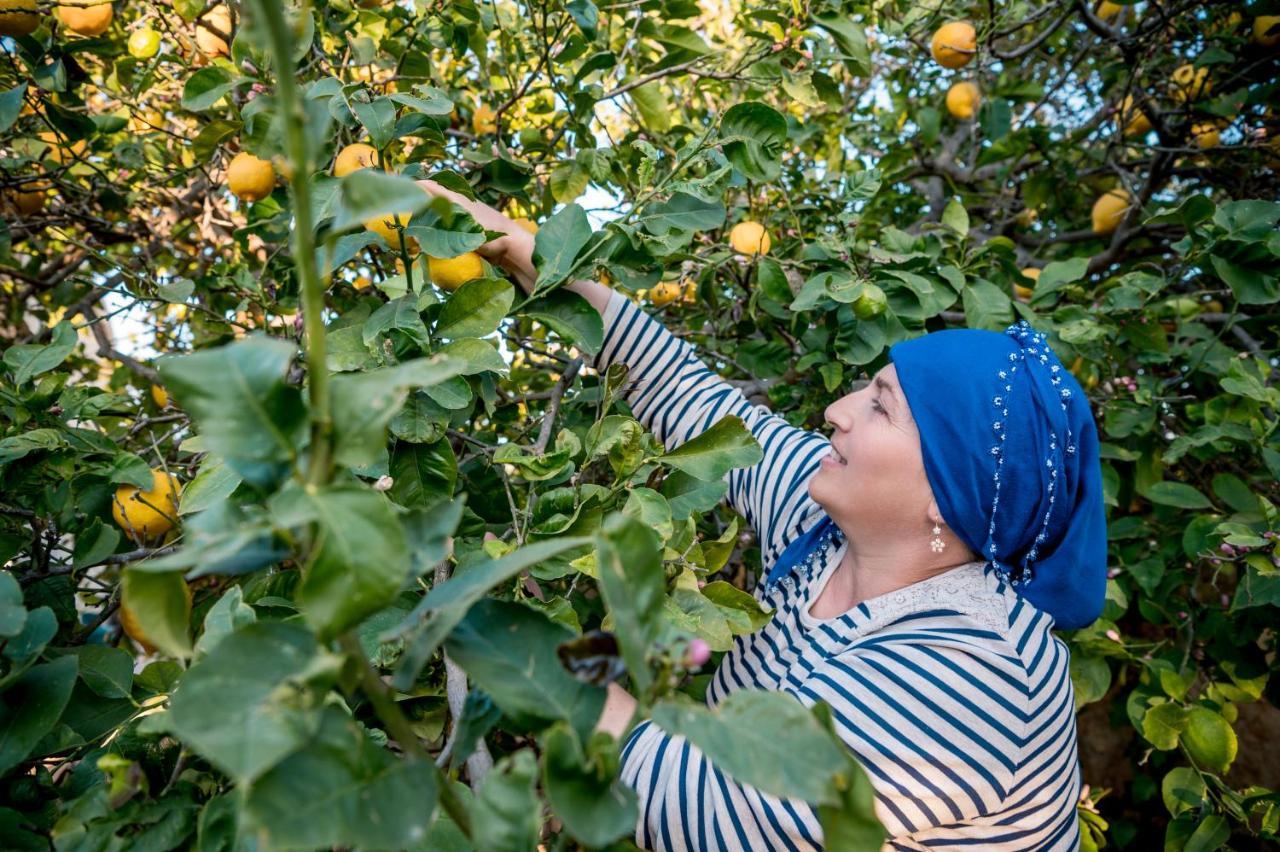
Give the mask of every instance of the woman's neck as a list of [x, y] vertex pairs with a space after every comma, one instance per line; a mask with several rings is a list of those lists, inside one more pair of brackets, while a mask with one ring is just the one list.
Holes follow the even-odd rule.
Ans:
[[[962, 545], [946, 547], [942, 553], [920, 552], [920, 548], [858, 542], [846, 535], [847, 545], [821, 596], [824, 611], [835, 608], [842, 613], [863, 602], [908, 586], [974, 561], [974, 554]], [[825, 617], [814, 611], [816, 617]]]

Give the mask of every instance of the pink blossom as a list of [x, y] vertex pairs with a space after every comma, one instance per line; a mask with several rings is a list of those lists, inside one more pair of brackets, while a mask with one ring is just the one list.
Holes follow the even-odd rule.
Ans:
[[684, 663], [686, 668], [693, 669], [699, 668], [709, 661], [711, 653], [711, 649], [704, 639], [697, 637], [691, 640], [685, 655]]
[[1122, 639], [1119, 633], [1115, 629], [1111, 629], [1106, 631], [1105, 636], [1109, 639], [1117, 643], [1121, 643]]

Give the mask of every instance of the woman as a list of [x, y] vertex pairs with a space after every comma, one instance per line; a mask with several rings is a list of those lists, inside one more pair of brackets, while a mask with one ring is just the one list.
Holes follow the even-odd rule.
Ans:
[[[792, 427], [763, 406], [754, 406], [699, 361], [691, 345], [674, 337], [624, 296], [592, 281], [569, 285], [603, 314], [606, 339], [593, 365], [627, 364], [631, 410], [670, 448], [690, 439], [726, 415], [740, 416], [764, 449], [762, 462], [728, 474], [728, 501], [757, 529], [767, 578], [754, 589], [758, 601], [777, 612], [762, 630], [738, 638], [718, 666], [706, 696], [712, 706], [736, 688], [783, 690], [808, 706], [821, 699], [832, 707], [838, 733], [870, 776], [890, 849], [1068, 850], [1080, 847], [1075, 807], [1081, 789], [1067, 646], [1049, 630], [1084, 627], [1099, 615], [1105, 594], [1106, 534], [1096, 431], [1085, 395], [1039, 334], [1022, 322], [1003, 334], [969, 329], [938, 332], [891, 346], [890, 361], [866, 386], [835, 401], [825, 411], [832, 438]], [[765, 794], [723, 775], [693, 745], [645, 720], [630, 731], [623, 748], [622, 776], [640, 797], [636, 844], [656, 850], [822, 849], [822, 835], [814, 806]], [[424, 187], [463, 206], [486, 228], [508, 233], [481, 250], [527, 289], [533, 285], [532, 238], [502, 214], [424, 180]], [[637, 703], [615, 683], [598, 727], [620, 737], [628, 728]]]

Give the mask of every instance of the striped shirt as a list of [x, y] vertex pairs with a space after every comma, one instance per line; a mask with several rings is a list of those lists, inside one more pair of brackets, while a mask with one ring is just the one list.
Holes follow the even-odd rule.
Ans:
[[[1075, 850], [1081, 845], [1075, 809], [1081, 786], [1068, 649], [1051, 631], [1052, 618], [1025, 601], [985, 562], [969, 563], [861, 603], [838, 617], [816, 618], [809, 610], [842, 558], [847, 544], [837, 530], [787, 576], [768, 589], [758, 583], [753, 595], [775, 614], [766, 627], [736, 639], [714, 674], [705, 699], [712, 707], [737, 688], [785, 691], [807, 706], [823, 700], [832, 708], [837, 731], [874, 784], [876, 813], [890, 836], [883, 849]], [[823, 517], [823, 510], [808, 496], [807, 483], [829, 445], [825, 436], [793, 427], [764, 406], [753, 404], [699, 360], [694, 349], [619, 293], [614, 293], [604, 313], [605, 342], [592, 364], [599, 370], [619, 361], [630, 368], [625, 396], [636, 416], [670, 449], [692, 438], [728, 414], [741, 417], [764, 450], [761, 463], [729, 472], [727, 500], [757, 530], [766, 573], [787, 544]], [[725, 775], [682, 736], [670, 736], [648, 719], [634, 727], [622, 749], [622, 778], [638, 793], [640, 814], [634, 840], [641, 848], [663, 850], [821, 850], [824, 839], [814, 805], [766, 794]]]

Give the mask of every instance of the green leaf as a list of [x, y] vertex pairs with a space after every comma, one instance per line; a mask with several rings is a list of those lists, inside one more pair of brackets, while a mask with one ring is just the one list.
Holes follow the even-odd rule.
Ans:
[[1223, 846], [1231, 838], [1231, 828], [1226, 819], [1218, 814], [1208, 814], [1199, 824], [1181, 848], [1181, 852], [1213, 852]]
[[667, 97], [658, 81], [651, 81], [631, 89], [629, 94], [640, 115], [641, 122], [648, 131], [659, 134], [665, 133], [670, 129], [672, 111]]
[[586, 353], [593, 356], [598, 353], [603, 342], [603, 322], [600, 312], [594, 309], [580, 294], [561, 288], [524, 304], [516, 314], [520, 316], [526, 316], [545, 325], [565, 340], [576, 344]]
[[29, 669], [8, 688], [0, 705], [0, 775], [3, 775], [28, 757], [39, 741], [57, 725], [69, 700], [77, 675], [77, 659], [73, 656], [68, 656]]
[[1166, 774], [1161, 784], [1162, 798], [1171, 816], [1177, 817], [1189, 811], [1199, 811], [1207, 794], [1207, 787], [1200, 773], [1189, 767], [1175, 767]]
[[636, 223], [657, 236], [663, 236], [672, 232], [687, 232], [709, 230], [722, 227], [726, 219], [726, 209], [721, 201], [707, 201], [676, 191], [668, 200], [647, 205], [641, 215], [636, 219]]
[[1226, 237], [1243, 242], [1253, 242], [1267, 239], [1275, 233], [1280, 217], [1280, 204], [1260, 200], [1229, 201], [1221, 205], [1213, 215], [1213, 220], [1215, 224], [1227, 231]]
[[1205, 509], [1212, 508], [1212, 503], [1204, 494], [1194, 487], [1185, 483], [1170, 481], [1161, 481], [1153, 484], [1142, 492], [1143, 496], [1154, 503], [1186, 509]]
[[427, 208], [433, 197], [412, 179], [387, 173], [374, 169], [361, 169], [343, 176], [340, 186], [340, 206], [333, 225], [336, 230], [344, 230], [379, 216], [397, 214], [403, 217], [403, 224], [407, 224], [409, 217]]
[[504, 374], [510, 369], [492, 342], [475, 339], [459, 339], [442, 346], [437, 353], [464, 362], [462, 375], [473, 375], [485, 372], [494, 372]]
[[398, 443], [391, 458], [390, 471], [394, 483], [387, 495], [400, 505], [409, 508], [417, 508], [439, 500], [451, 498], [456, 488], [458, 471], [456, 457], [449, 441], [444, 439], [428, 444]]
[[250, 78], [235, 76], [220, 66], [212, 65], [196, 71], [186, 79], [181, 100], [182, 107], [190, 111], [201, 112], [212, 108], [226, 95], [239, 86], [250, 83]]
[[976, 279], [961, 291], [967, 325], [972, 328], [981, 328], [991, 330], [1000, 330], [1008, 326], [1013, 320], [1013, 309], [1008, 294], [991, 282], [981, 279]]
[[1187, 712], [1185, 729], [1181, 732], [1181, 741], [1188, 753], [1198, 766], [1219, 774], [1225, 774], [1236, 757], [1238, 746], [1237, 737], [1230, 723], [1217, 712], [1202, 706], [1193, 706]]
[[250, 481], [262, 475], [260, 463], [292, 460], [308, 417], [298, 388], [285, 385], [285, 373], [295, 354], [294, 344], [256, 334], [238, 342], [185, 355], [166, 355], [157, 362], [164, 384], [179, 400], [198, 428], [206, 449], [218, 455], [232, 470]]
[[370, 144], [379, 149], [384, 149], [394, 138], [393, 131], [396, 121], [396, 106], [389, 98], [381, 97], [370, 99], [367, 90], [360, 88], [346, 101], [352, 112], [368, 132]]
[[313, 725], [304, 704], [290, 701], [290, 690], [280, 689], [305, 671], [319, 652], [315, 638], [299, 625], [260, 621], [225, 637], [206, 658], [191, 667], [172, 696], [167, 725], [176, 736], [239, 783], [246, 783], [277, 763], [310, 738]]
[[364, 848], [373, 849], [413, 849], [427, 834], [435, 810], [438, 791], [433, 766], [425, 761], [399, 758], [372, 742], [362, 727], [332, 705], [326, 709], [318, 737], [261, 775], [249, 788], [244, 811], [264, 845], [272, 849]]
[[836, 11], [826, 11], [812, 14], [816, 24], [829, 32], [850, 73], [856, 77], [865, 77], [871, 73], [871, 61], [869, 45], [863, 28], [847, 15]]
[[590, 174], [577, 160], [562, 163], [553, 170], [550, 176], [549, 186], [553, 197], [558, 203], [568, 203], [573, 201], [585, 191], [590, 182]]
[[[824, 843], [831, 849], [880, 849], [888, 835], [875, 813], [876, 792], [866, 772], [846, 750], [848, 770], [833, 780], [837, 804], [820, 804], [818, 808], [819, 820], [824, 832]], [[819, 703], [810, 708], [812, 714], [833, 739], [837, 737], [830, 707], [824, 703]]]
[[472, 839], [475, 849], [485, 852], [530, 852], [536, 848], [541, 832], [541, 806], [536, 792], [537, 762], [531, 750], [526, 748], [500, 759], [486, 776], [482, 785], [471, 805]]
[[133, 656], [125, 650], [101, 645], [84, 645], [69, 650], [78, 658], [79, 674], [86, 686], [96, 694], [105, 698], [130, 698], [133, 681]]
[[847, 747], [822, 726], [813, 714], [788, 693], [743, 688], [730, 694], [713, 709], [681, 701], [663, 700], [653, 707], [652, 720], [670, 736], [684, 736], [705, 754], [712, 764], [737, 781], [776, 796], [797, 798], [812, 803], [837, 804], [833, 780], [849, 768]]
[[535, 236], [534, 259], [538, 274], [534, 291], [539, 294], [569, 277], [577, 256], [590, 240], [592, 232], [584, 209], [576, 204], [568, 204], [546, 221], [540, 228]]
[[616, 745], [607, 734], [596, 735], [589, 746], [596, 746], [589, 760], [576, 734], [565, 724], [559, 723], [544, 733], [542, 741], [542, 777], [548, 800], [568, 831], [577, 840], [588, 847], [603, 847], [615, 840], [634, 831], [638, 815], [636, 793], [611, 771], [616, 761]]
[[23, 603], [23, 596], [21, 588], [16, 578], [8, 570], [0, 570], [0, 638], [9, 638], [19, 635], [24, 629], [27, 618], [27, 611]]
[[339, 485], [321, 489], [289, 486], [270, 500], [271, 512], [283, 526], [295, 527], [312, 522], [316, 524], [314, 550], [295, 597], [309, 624], [322, 636], [334, 636], [354, 626], [389, 603], [409, 578], [410, 558], [404, 532], [387, 498], [364, 487]]
[[0, 133], [8, 131], [19, 116], [29, 84], [24, 80], [13, 88], [0, 94]]
[[760, 181], [774, 181], [781, 172], [781, 156], [787, 140], [787, 120], [770, 106], [760, 102], [745, 102], [737, 104], [725, 111], [721, 119], [720, 132], [725, 156], [736, 169], [749, 179]]
[[1167, 702], [1150, 707], [1142, 718], [1141, 732], [1146, 739], [1159, 750], [1168, 751], [1177, 747], [1179, 735], [1186, 726], [1186, 710], [1176, 703]]
[[651, 676], [647, 663], [647, 654], [659, 631], [667, 581], [662, 565], [660, 543], [652, 529], [637, 519], [621, 514], [609, 515], [596, 537], [597, 581], [612, 621], [612, 627], [636, 690], [642, 694], [650, 688]]
[[192, 603], [189, 591], [180, 573], [147, 571], [131, 566], [123, 572], [122, 589], [122, 604], [128, 606], [142, 633], [151, 645], [168, 655], [185, 658], [191, 654], [189, 623]]
[[256, 621], [256, 614], [253, 608], [243, 602], [243, 590], [238, 586], [231, 586], [206, 613], [203, 624], [203, 629], [195, 647], [194, 658], [197, 662], [210, 653], [227, 636], [239, 629]]
[[13, 378], [14, 384], [21, 385], [34, 378], [57, 367], [65, 361], [74, 350], [78, 340], [77, 334], [71, 323], [64, 320], [53, 327], [49, 344], [19, 344], [11, 346], [4, 352], [3, 361], [14, 373]]
[[199, 472], [194, 479], [182, 489], [178, 515], [186, 515], [200, 512], [227, 499], [242, 482], [242, 478], [226, 465], [214, 456], [207, 456]]
[[541, 722], [566, 721], [582, 736], [587, 736], [597, 721], [604, 706], [605, 689], [574, 679], [559, 661], [557, 647], [577, 635], [531, 608], [515, 603], [486, 598], [474, 605], [448, 637], [445, 647], [450, 657], [461, 666], [507, 715], [532, 726]]
[[1215, 253], [1209, 257], [1215, 272], [1231, 289], [1236, 300], [1242, 304], [1251, 305], [1268, 305], [1280, 300], [1280, 278], [1273, 274], [1274, 258], [1267, 259], [1258, 264], [1240, 262], [1240, 258], [1229, 259]]
[[756, 464], [763, 458], [763, 453], [758, 443], [739, 417], [730, 415], [722, 418], [705, 431], [660, 458], [663, 463], [702, 480], [711, 481], [722, 479], [731, 469], [746, 467]]
[[356, 467], [372, 463], [382, 456], [385, 449], [387, 427], [405, 401], [410, 389], [432, 387], [460, 374], [467, 366], [462, 361], [444, 356], [437, 355], [406, 362], [398, 366], [364, 373], [348, 373], [334, 376], [331, 383], [333, 424], [335, 438], [334, 457], [338, 463]]
[[970, 224], [970, 220], [968, 212], [962, 203], [958, 199], [953, 199], [948, 202], [943, 212], [941, 220], [943, 225], [963, 237], [968, 235]]
[[1069, 666], [1075, 700], [1075, 706], [1077, 710], [1089, 703], [1100, 700], [1106, 693], [1111, 683], [1112, 676], [1108, 663], [1104, 658], [1087, 656], [1077, 653], [1071, 655]]
[[7, 676], [0, 679], [0, 690], [4, 687], [8, 679], [16, 677], [20, 669], [32, 661], [56, 635], [58, 628], [57, 618], [50, 606], [40, 606], [28, 612], [22, 632], [5, 640], [3, 647], [3, 656], [16, 663]]
[[1087, 271], [1089, 261], [1089, 257], [1078, 257], [1063, 261], [1055, 261], [1048, 264], [1044, 267], [1033, 289], [1032, 302], [1037, 302], [1043, 297], [1083, 278]]
[[437, 321], [435, 332], [443, 337], [451, 339], [484, 337], [494, 332], [511, 307], [515, 296], [514, 289], [508, 281], [495, 278], [478, 278], [465, 283], [449, 297]]

